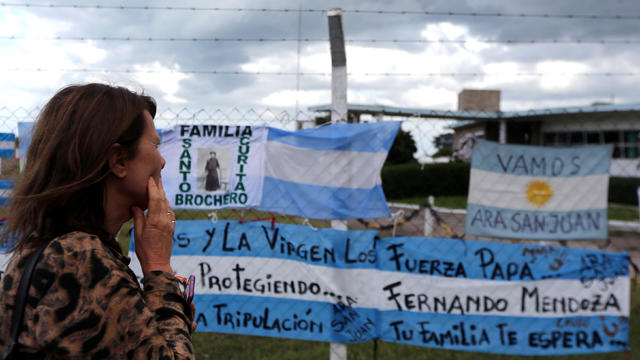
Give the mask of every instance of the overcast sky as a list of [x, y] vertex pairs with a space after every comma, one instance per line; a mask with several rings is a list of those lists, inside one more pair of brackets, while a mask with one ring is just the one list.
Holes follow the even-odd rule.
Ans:
[[[628, 0], [514, 0], [348, 1], [215, 1], [67, 0], [65, 4], [95, 5], [219, 7], [320, 10], [336, 7], [344, 8], [343, 23], [346, 40], [460, 40], [464, 43], [395, 43], [347, 42], [348, 103], [454, 110], [457, 105], [457, 93], [465, 88], [502, 90], [502, 111], [588, 105], [594, 102], [638, 103], [638, 82], [640, 78], [640, 38], [639, 31], [640, 1]], [[191, 10], [143, 10], [51, 8], [0, 5], [0, 108], [41, 107], [55, 91], [69, 83], [104, 81], [140, 89], [155, 97], [161, 109], [207, 109], [228, 108], [294, 110], [297, 100], [302, 111], [309, 106], [330, 103], [330, 75], [329, 41], [301, 42], [298, 57], [298, 41], [268, 42], [157, 41], [164, 38], [188, 38], [297, 39], [299, 20], [302, 39], [328, 39], [328, 24], [326, 12], [278, 12]], [[583, 19], [494, 16], [438, 16], [419, 14], [388, 14], [355, 13], [349, 10], [469, 12], [540, 15], [558, 15], [637, 16], [633, 19]], [[129, 38], [152, 38], [156, 41], [43, 40], [50, 37]], [[489, 41], [509, 41], [564, 42], [560, 44], [512, 44]], [[423, 76], [428, 73], [446, 74], [476, 73], [485, 76]], [[216, 71], [245, 73], [240, 75], [191, 73], [189, 71], [207, 72]], [[297, 73], [298, 60], [302, 76], [258, 74], [252, 73]], [[41, 0], [14, 0], [21, 4], [50, 4]], [[62, 71], [74, 69], [109, 70], [117, 72]], [[607, 72], [632, 74], [624, 76], [600, 76]], [[386, 76], [379, 73], [403, 73], [411, 76]], [[571, 43], [579, 41], [605, 41], [597, 44]], [[535, 72], [544, 76], [521, 76]]]

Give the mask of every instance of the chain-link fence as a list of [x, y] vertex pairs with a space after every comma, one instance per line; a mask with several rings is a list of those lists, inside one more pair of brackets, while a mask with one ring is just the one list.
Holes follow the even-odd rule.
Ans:
[[[640, 264], [640, 247], [637, 241], [640, 225], [638, 221], [638, 187], [640, 183], [640, 109], [597, 107], [577, 109], [504, 113], [496, 112], [437, 112], [406, 114], [401, 111], [377, 108], [363, 109], [344, 118], [349, 122], [400, 121], [402, 125], [382, 172], [382, 184], [391, 212], [391, 216], [372, 218], [351, 217], [342, 223], [350, 230], [376, 230], [380, 237], [403, 236], [453, 238], [467, 241], [482, 240], [531, 244], [540, 244], [540, 240], [521, 240], [514, 237], [499, 238], [465, 235], [470, 172], [474, 171], [469, 164], [473, 147], [482, 139], [511, 144], [540, 145], [551, 147], [603, 144], [610, 144], [613, 148], [611, 165], [609, 171], [606, 219], [604, 223], [608, 230], [607, 237], [601, 241], [543, 239], [543, 244], [562, 247], [601, 249], [617, 252], [624, 251], [630, 255], [633, 264]], [[177, 125], [195, 125], [210, 124], [236, 126], [265, 126], [292, 131], [320, 126], [328, 120], [327, 112], [292, 112], [276, 110], [231, 108], [211, 110], [182, 108], [159, 110], [156, 116], [156, 128], [167, 129]], [[331, 220], [244, 208], [216, 210], [175, 210], [177, 220], [237, 221], [272, 220], [278, 223], [304, 225], [312, 229], [333, 227]], [[19, 131], [19, 123], [35, 121], [39, 109], [14, 109], [2, 107], [0, 111], [0, 132], [16, 134], [15, 158], [22, 157], [25, 141]], [[505, 166], [532, 173], [532, 166], [539, 171], [553, 171], [553, 164], [542, 164], [539, 160], [519, 160], [513, 157]], [[2, 158], [2, 179], [10, 180], [17, 176], [18, 161], [10, 158]], [[573, 219], [573, 226], [588, 226], [587, 220]], [[337, 176], [343, 169], [338, 169], [330, 176]], [[338, 157], [331, 163], [340, 164]], [[261, 269], [267, 272], [277, 270]]]

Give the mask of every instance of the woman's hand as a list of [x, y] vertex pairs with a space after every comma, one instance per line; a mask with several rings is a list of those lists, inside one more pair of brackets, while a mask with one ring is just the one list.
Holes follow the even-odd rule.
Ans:
[[163, 271], [173, 273], [170, 264], [170, 260], [172, 249], [173, 236], [175, 227], [175, 215], [171, 209], [163, 189], [161, 181], [157, 184], [151, 176], [147, 184], [148, 196], [148, 212], [146, 218], [142, 209], [136, 206], [131, 207], [134, 223], [135, 252], [140, 262], [144, 275], [151, 271]]

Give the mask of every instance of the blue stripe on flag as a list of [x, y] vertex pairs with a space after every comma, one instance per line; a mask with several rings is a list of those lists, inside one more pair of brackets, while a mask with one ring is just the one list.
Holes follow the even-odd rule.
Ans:
[[310, 218], [327, 219], [369, 218], [389, 216], [390, 213], [381, 184], [370, 189], [359, 189], [336, 187], [330, 187], [302, 184], [265, 177], [263, 187], [263, 199], [257, 210], [277, 212]]
[[9, 200], [9, 199], [4, 197], [0, 197], [0, 206], [4, 206]]
[[0, 149], [0, 158], [14, 158], [15, 156], [15, 150], [13, 149]]
[[15, 141], [15, 135], [12, 133], [0, 133], [0, 141]]
[[13, 180], [0, 180], [0, 189], [12, 189], [14, 188], [14, 184]]
[[[206, 294], [195, 294], [194, 303], [208, 321], [198, 324], [198, 332], [214, 332], [345, 343], [365, 342], [377, 338], [387, 341], [427, 347], [506, 354], [551, 355], [593, 353], [592, 346], [597, 344], [599, 351], [608, 352], [629, 350], [627, 343], [629, 328], [628, 318], [616, 316], [538, 317], [526, 317], [433, 313], [426, 309], [421, 312], [407, 311], [379, 311], [367, 308], [334, 306], [336, 299], [327, 293], [327, 302], [308, 301], [255, 296]], [[479, 306], [503, 306], [494, 299], [483, 305], [483, 298]], [[459, 303], [463, 310], [467, 305], [467, 299], [462, 299]], [[526, 305], [535, 307], [535, 299], [529, 299]], [[402, 329], [407, 335], [411, 330], [412, 336], [402, 338]], [[418, 300], [411, 302], [417, 311]], [[613, 328], [617, 331], [607, 333]], [[266, 287], [275, 285], [261, 284]]]
[[[198, 332], [215, 332], [309, 340], [348, 343], [360, 342], [372, 340], [377, 332], [374, 324], [377, 311], [373, 309], [354, 308], [346, 307], [339, 308], [333, 305], [337, 300], [333, 294], [326, 293], [327, 302], [310, 301], [254, 296], [228, 295], [196, 294], [194, 298], [194, 305], [206, 316], [207, 324], [198, 323]], [[358, 337], [356, 331], [364, 327], [370, 330], [366, 332], [360, 331]]]
[[[272, 230], [270, 222], [252, 222], [241, 224], [237, 221], [179, 220], [175, 226], [176, 240], [172, 252], [174, 256], [192, 255], [245, 257], [292, 260], [311, 265], [318, 265], [341, 269], [372, 269], [428, 276], [503, 281], [529, 281], [549, 279], [581, 279], [594, 277], [606, 279], [629, 275], [628, 255], [587, 249], [573, 248], [568, 252], [562, 247], [531, 244], [505, 244], [495, 242], [415, 237], [378, 238], [375, 230], [354, 230], [344, 231], [326, 228], [314, 230], [307, 226], [276, 223]], [[377, 252], [376, 257], [368, 256], [365, 261], [358, 260], [358, 255], [369, 254], [374, 248]], [[134, 241], [132, 237], [128, 251], [134, 253]], [[517, 265], [517, 275], [509, 274], [514, 268], [510, 263]], [[251, 245], [239, 246], [243, 238]], [[562, 260], [562, 266], [558, 267], [557, 259]], [[532, 275], [520, 277], [521, 273]], [[332, 259], [325, 263], [324, 258]], [[462, 272], [456, 276], [462, 266]]]
[[[609, 352], [629, 350], [627, 343], [629, 328], [628, 318], [609, 316], [550, 318], [472, 315], [436, 314], [426, 311], [422, 313], [407, 311], [380, 311], [380, 328], [384, 329], [380, 335], [380, 339], [392, 342], [397, 342], [420, 346], [457, 350], [476, 351], [505, 354], [548, 355], [577, 354], [593, 353], [592, 345], [598, 345], [598, 351]], [[413, 331], [411, 339], [398, 338], [400, 330]], [[508, 333], [512, 334], [512, 340], [508, 340]], [[605, 329], [617, 329], [609, 333]]]
[[[565, 279], [578, 280], [595, 277], [602, 280], [629, 275], [628, 262], [628, 255], [587, 249], [571, 248], [569, 252], [558, 246], [544, 246], [532, 244], [506, 244], [484, 241], [469, 241], [454, 239], [446, 239], [415, 237], [380, 238], [377, 247], [379, 252], [378, 269], [388, 271], [445, 277], [501, 281], [529, 281], [549, 279]], [[559, 259], [562, 265], [557, 265]]]
[[609, 173], [613, 148], [609, 145], [594, 145], [574, 147], [558, 148], [536, 146], [514, 145], [506, 145], [479, 139], [473, 150], [471, 167], [479, 169], [503, 174], [547, 177], [556, 176], [564, 177], [571, 176], [580, 176]]
[[515, 210], [486, 206], [471, 203], [467, 204], [467, 213], [465, 221], [465, 230], [468, 235], [509, 238], [517, 238], [543, 240], [583, 240], [606, 239], [608, 234], [607, 209], [595, 209], [557, 212]]
[[343, 124], [333, 124], [310, 129], [299, 130], [294, 132], [287, 131], [269, 127], [268, 141], [277, 141], [297, 147], [318, 150], [334, 150], [368, 152], [378, 152], [383, 151], [387, 152], [390, 148], [400, 127], [401, 122], [381, 122], [377, 123]]

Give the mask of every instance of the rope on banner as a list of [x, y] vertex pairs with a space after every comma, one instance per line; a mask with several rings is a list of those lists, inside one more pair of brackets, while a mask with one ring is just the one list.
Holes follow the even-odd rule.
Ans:
[[318, 228], [317, 228], [313, 226], [308, 218], [305, 218], [301, 225], [305, 225], [312, 229], [314, 231], [318, 231]]
[[404, 213], [403, 209], [398, 211], [392, 214], [393, 223], [392, 236], [395, 237], [396, 233], [397, 226], [402, 217]]
[[401, 225], [405, 224], [406, 222], [410, 221], [417, 215], [418, 215], [423, 206], [424, 205], [420, 205], [420, 208], [412, 211], [411, 213], [404, 218], [398, 219], [397, 224], [395, 221], [391, 224], [381, 226], [376, 223], [371, 223], [361, 218], [358, 218], [357, 221], [365, 226], [365, 227], [376, 230], [390, 230], [394, 228], [394, 226]]
[[361, 218], [358, 218], [357, 221], [362, 224], [368, 228], [376, 230], [394, 230], [395, 234], [395, 227], [403, 224], [412, 220], [415, 216], [419, 214], [422, 209], [425, 209], [430, 212], [433, 217], [436, 221], [437, 225], [444, 231], [446, 235], [452, 238], [463, 239], [464, 234], [460, 235], [456, 234], [452, 229], [433, 208], [429, 203], [424, 203], [419, 205], [419, 208], [414, 210], [405, 217], [401, 219], [394, 219], [395, 214], [392, 215], [393, 222], [390, 224], [381, 226], [375, 223], [371, 224], [371, 223]]

